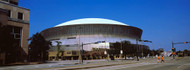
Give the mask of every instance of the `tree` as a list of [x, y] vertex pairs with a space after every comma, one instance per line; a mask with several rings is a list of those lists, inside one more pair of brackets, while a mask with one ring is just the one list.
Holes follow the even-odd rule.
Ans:
[[131, 41], [123, 41], [122, 44], [122, 48], [124, 56], [125, 55], [133, 53], [134, 49], [134, 46], [133, 48], [130, 42]]
[[117, 42], [115, 44], [114, 42], [112, 46], [111, 44], [109, 51], [108, 49], [108, 54], [113, 54], [113, 55], [121, 53], [120, 52], [121, 47], [120, 49], [121, 43]]
[[37, 33], [33, 35], [29, 40], [31, 40], [31, 42], [29, 46], [29, 57], [30, 61], [37, 61], [46, 62], [44, 61], [48, 59], [48, 54], [49, 46], [51, 46], [51, 42], [50, 41], [46, 41], [44, 37], [39, 33]]
[[56, 58], [58, 61], [59, 55], [59, 53], [63, 51], [60, 50], [61, 46], [60, 44], [63, 42], [57, 41], [56, 40], [57, 46], [57, 54]]
[[158, 48], [160, 49], [156, 50], [159, 56], [160, 55], [162, 55], [160, 54], [165, 51], [164, 50], [163, 48]]
[[[120, 50], [123, 50], [123, 54], [124, 56], [128, 55], [133, 56], [134, 54], [135, 52], [136, 54], [136, 48], [137, 50], [136, 45], [131, 44], [130, 41], [124, 41], [120, 42], [112, 43], [114, 44], [110, 46], [111, 49], [107, 52], [110, 54], [119, 55], [120, 53], [121, 55]], [[122, 46], [121, 47], [121, 45], [122, 45]]]

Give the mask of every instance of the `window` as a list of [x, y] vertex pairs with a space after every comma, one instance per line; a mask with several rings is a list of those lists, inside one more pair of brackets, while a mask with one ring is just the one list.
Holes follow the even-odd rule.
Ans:
[[11, 33], [13, 37], [14, 38], [16, 43], [17, 43], [18, 46], [21, 46], [21, 41], [22, 31], [22, 27], [9, 26], [11, 29]]
[[24, 16], [23, 13], [19, 12], [18, 13], [18, 19], [23, 20]]
[[14, 33], [22, 34], [21, 33], [21, 27], [14, 27]]
[[9, 0], [1, 0], [4, 1], [9, 2]]
[[11, 10], [8, 10], [8, 17], [11, 17], [12, 13]]
[[20, 39], [21, 37], [21, 35], [20, 34], [16, 34], [15, 37], [16, 39]]
[[12, 28], [12, 34], [13, 34], [15, 39], [20, 39], [21, 37], [22, 32], [22, 28], [20, 27], [11, 26]]
[[10, 0], [10, 3], [16, 5], [18, 5], [18, 2], [17, 2]]
[[12, 0], [1, 0], [7, 2], [11, 4], [18, 5], [18, 1]]
[[75, 55], [78, 53], [76, 51], [72, 51], [72, 54]]
[[71, 54], [71, 52], [67, 52], [67, 54]]

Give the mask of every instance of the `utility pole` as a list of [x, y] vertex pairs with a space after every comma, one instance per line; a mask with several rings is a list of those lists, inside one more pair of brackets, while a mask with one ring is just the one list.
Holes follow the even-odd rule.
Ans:
[[[153, 43], [152, 42], [153, 51], [154, 49]], [[153, 52], [153, 59], [154, 57], [154, 50]]]
[[83, 47], [83, 41], [82, 43], [82, 57], [81, 55], [82, 59], [82, 64], [83, 62], [83, 56], [84, 52]]
[[139, 61], [138, 54], [138, 39], [136, 39], [136, 43], [137, 51], [136, 53], [137, 61]]
[[83, 63], [82, 62], [82, 59], [80, 46], [80, 33], [81, 29], [80, 31], [81, 27], [79, 27], [79, 32], [78, 30], [79, 36], [79, 40], [78, 44], [79, 50], [79, 58], [78, 56], [79, 64]]
[[120, 45], [120, 59], [122, 59], [123, 52], [123, 48], [122, 44], [121, 35], [123, 31], [124, 30], [120, 29], [122, 30], [120, 36], [119, 34], [121, 44]]
[[172, 42], [172, 51], [173, 59], [175, 59], [175, 53], [176, 49], [174, 47], [175, 44], [185, 44], [190, 43], [190, 42], [181, 42], [173, 43], [173, 40]]
[[175, 53], [173, 49], [174, 49], [174, 44], [172, 40], [172, 52], [173, 50], [172, 55], [173, 55], [173, 59], [175, 59], [175, 57], [174, 53]]
[[[138, 41], [144, 42], [148, 42], [152, 43], [152, 41], [146, 40], [140, 40], [136, 39], [137, 49], [137, 61], [139, 61], [138, 56], [138, 52], [139, 46], [138, 45]], [[143, 55], [143, 49], [142, 51], [142, 57]], [[144, 48], [142, 47], [141, 47], [142, 49]]]

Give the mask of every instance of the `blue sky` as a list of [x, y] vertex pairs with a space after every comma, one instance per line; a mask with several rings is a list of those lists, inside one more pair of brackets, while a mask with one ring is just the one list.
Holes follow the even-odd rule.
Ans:
[[[179, 42], [190, 41], [190, 0], [18, 0], [20, 1], [19, 6], [28, 8], [31, 10], [30, 15], [30, 37], [37, 32], [41, 32], [43, 30], [64, 22], [76, 19], [85, 18], [103, 18], [110, 19], [125, 23], [126, 24], [140, 28], [143, 30], [142, 39], [144, 39], [153, 41], [153, 44], [144, 43], [151, 46], [149, 47], [152, 48], [156, 49], [160, 48], [164, 48], [164, 50], [171, 50], [171, 42]], [[176, 49], [178, 50], [182, 50], [186, 49], [190, 50], [190, 43], [188, 44], [175, 45]]]

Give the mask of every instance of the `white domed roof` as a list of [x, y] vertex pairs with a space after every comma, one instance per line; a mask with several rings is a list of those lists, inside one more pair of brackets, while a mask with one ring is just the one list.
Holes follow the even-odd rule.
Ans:
[[73, 20], [63, 23], [60, 24], [55, 26], [56, 27], [63, 26], [72, 25], [85, 24], [108, 24], [121, 25], [129, 26], [129, 25], [116, 21], [107, 19], [99, 18], [85, 18], [81, 19]]

